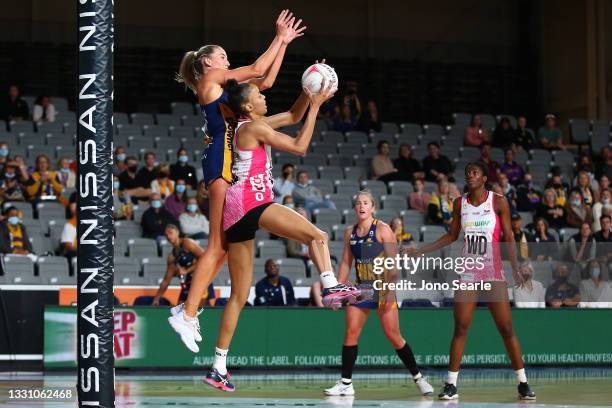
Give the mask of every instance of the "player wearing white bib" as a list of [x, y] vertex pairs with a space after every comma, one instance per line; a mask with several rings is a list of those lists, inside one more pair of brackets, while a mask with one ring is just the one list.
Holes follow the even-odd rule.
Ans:
[[456, 384], [461, 361], [470, 324], [480, 296], [486, 295], [488, 307], [503, 341], [518, 381], [518, 395], [521, 400], [535, 400], [535, 394], [528, 385], [520, 345], [513, 329], [511, 311], [499, 248], [502, 242], [506, 242], [516, 286], [522, 286], [523, 282], [522, 276], [518, 272], [518, 265], [511, 226], [509, 205], [504, 196], [496, 194], [486, 189], [488, 168], [483, 162], [472, 162], [465, 167], [465, 178], [468, 192], [461, 197], [456, 198], [453, 207], [453, 218], [449, 231], [436, 241], [421, 248], [409, 250], [409, 254], [416, 256], [438, 250], [449, 245], [458, 239], [461, 228], [464, 232], [464, 246], [462, 252], [463, 258], [480, 258], [480, 263], [474, 262], [471, 268], [460, 274], [462, 282], [487, 282], [491, 288], [487, 293], [480, 290], [456, 290], [454, 294], [454, 312], [455, 328], [451, 344], [448, 377], [439, 398], [445, 400], [457, 399], [459, 395]]

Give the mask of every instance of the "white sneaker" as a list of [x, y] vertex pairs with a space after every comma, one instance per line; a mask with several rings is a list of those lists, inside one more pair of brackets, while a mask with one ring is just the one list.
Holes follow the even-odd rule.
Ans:
[[347, 385], [343, 384], [341, 380], [340, 380], [332, 387], [324, 390], [324, 393], [329, 396], [351, 396], [355, 395], [355, 393], [352, 382]]
[[428, 396], [433, 394], [434, 390], [434, 388], [430, 385], [425, 377], [420, 377], [418, 380], [414, 381], [423, 396]]
[[[179, 314], [183, 312], [184, 308], [184, 303], [181, 303], [176, 306], [171, 308], [170, 311], [171, 315], [174, 316]], [[200, 327], [198, 323], [196, 334], [195, 332], [194, 337], [197, 342], [201, 342], [202, 341], [202, 337], [200, 331]], [[199, 309], [201, 310], [198, 310], [197, 315], [198, 317], [203, 311], [203, 309]]]
[[196, 342], [196, 335], [198, 335], [200, 330], [198, 318], [186, 320], [183, 312], [168, 318], [168, 321], [173, 329], [178, 333], [183, 342], [189, 350], [195, 353], [199, 353], [199, 348]]

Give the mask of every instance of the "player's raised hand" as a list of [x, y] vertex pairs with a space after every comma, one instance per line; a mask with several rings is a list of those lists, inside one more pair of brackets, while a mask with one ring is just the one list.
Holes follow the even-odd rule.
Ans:
[[306, 26], [300, 27], [301, 22], [302, 24], [302, 18], [295, 21], [295, 17], [292, 17], [289, 21], [283, 36], [282, 36], [284, 44], [288, 44], [296, 38], [303, 36], [304, 32], [307, 28]]
[[328, 84], [324, 77], [321, 83], [321, 89], [319, 93], [313, 94], [308, 88], [304, 87], [304, 92], [309, 96], [311, 106], [319, 107], [326, 101], [332, 98], [337, 90], [337, 89], [332, 82]]
[[281, 38], [283, 38], [288, 28], [289, 23], [293, 15], [289, 10], [283, 9], [279, 15], [275, 23], [276, 31], [276, 35]]

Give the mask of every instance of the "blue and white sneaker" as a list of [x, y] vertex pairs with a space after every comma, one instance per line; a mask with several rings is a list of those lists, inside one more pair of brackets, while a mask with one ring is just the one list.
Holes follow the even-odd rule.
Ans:
[[207, 374], [203, 381], [207, 384], [211, 385], [212, 387], [228, 392], [232, 392], [236, 390], [233, 384], [229, 382], [231, 376], [230, 376], [229, 372], [225, 375], [221, 375], [217, 370], [213, 368]]

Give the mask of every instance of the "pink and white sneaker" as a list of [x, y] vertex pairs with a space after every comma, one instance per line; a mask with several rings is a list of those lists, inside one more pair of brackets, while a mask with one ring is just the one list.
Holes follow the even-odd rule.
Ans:
[[229, 372], [225, 375], [221, 375], [217, 370], [213, 368], [207, 374], [203, 381], [213, 387], [227, 392], [232, 392], [236, 390], [233, 384], [229, 382], [231, 376], [230, 376]]

